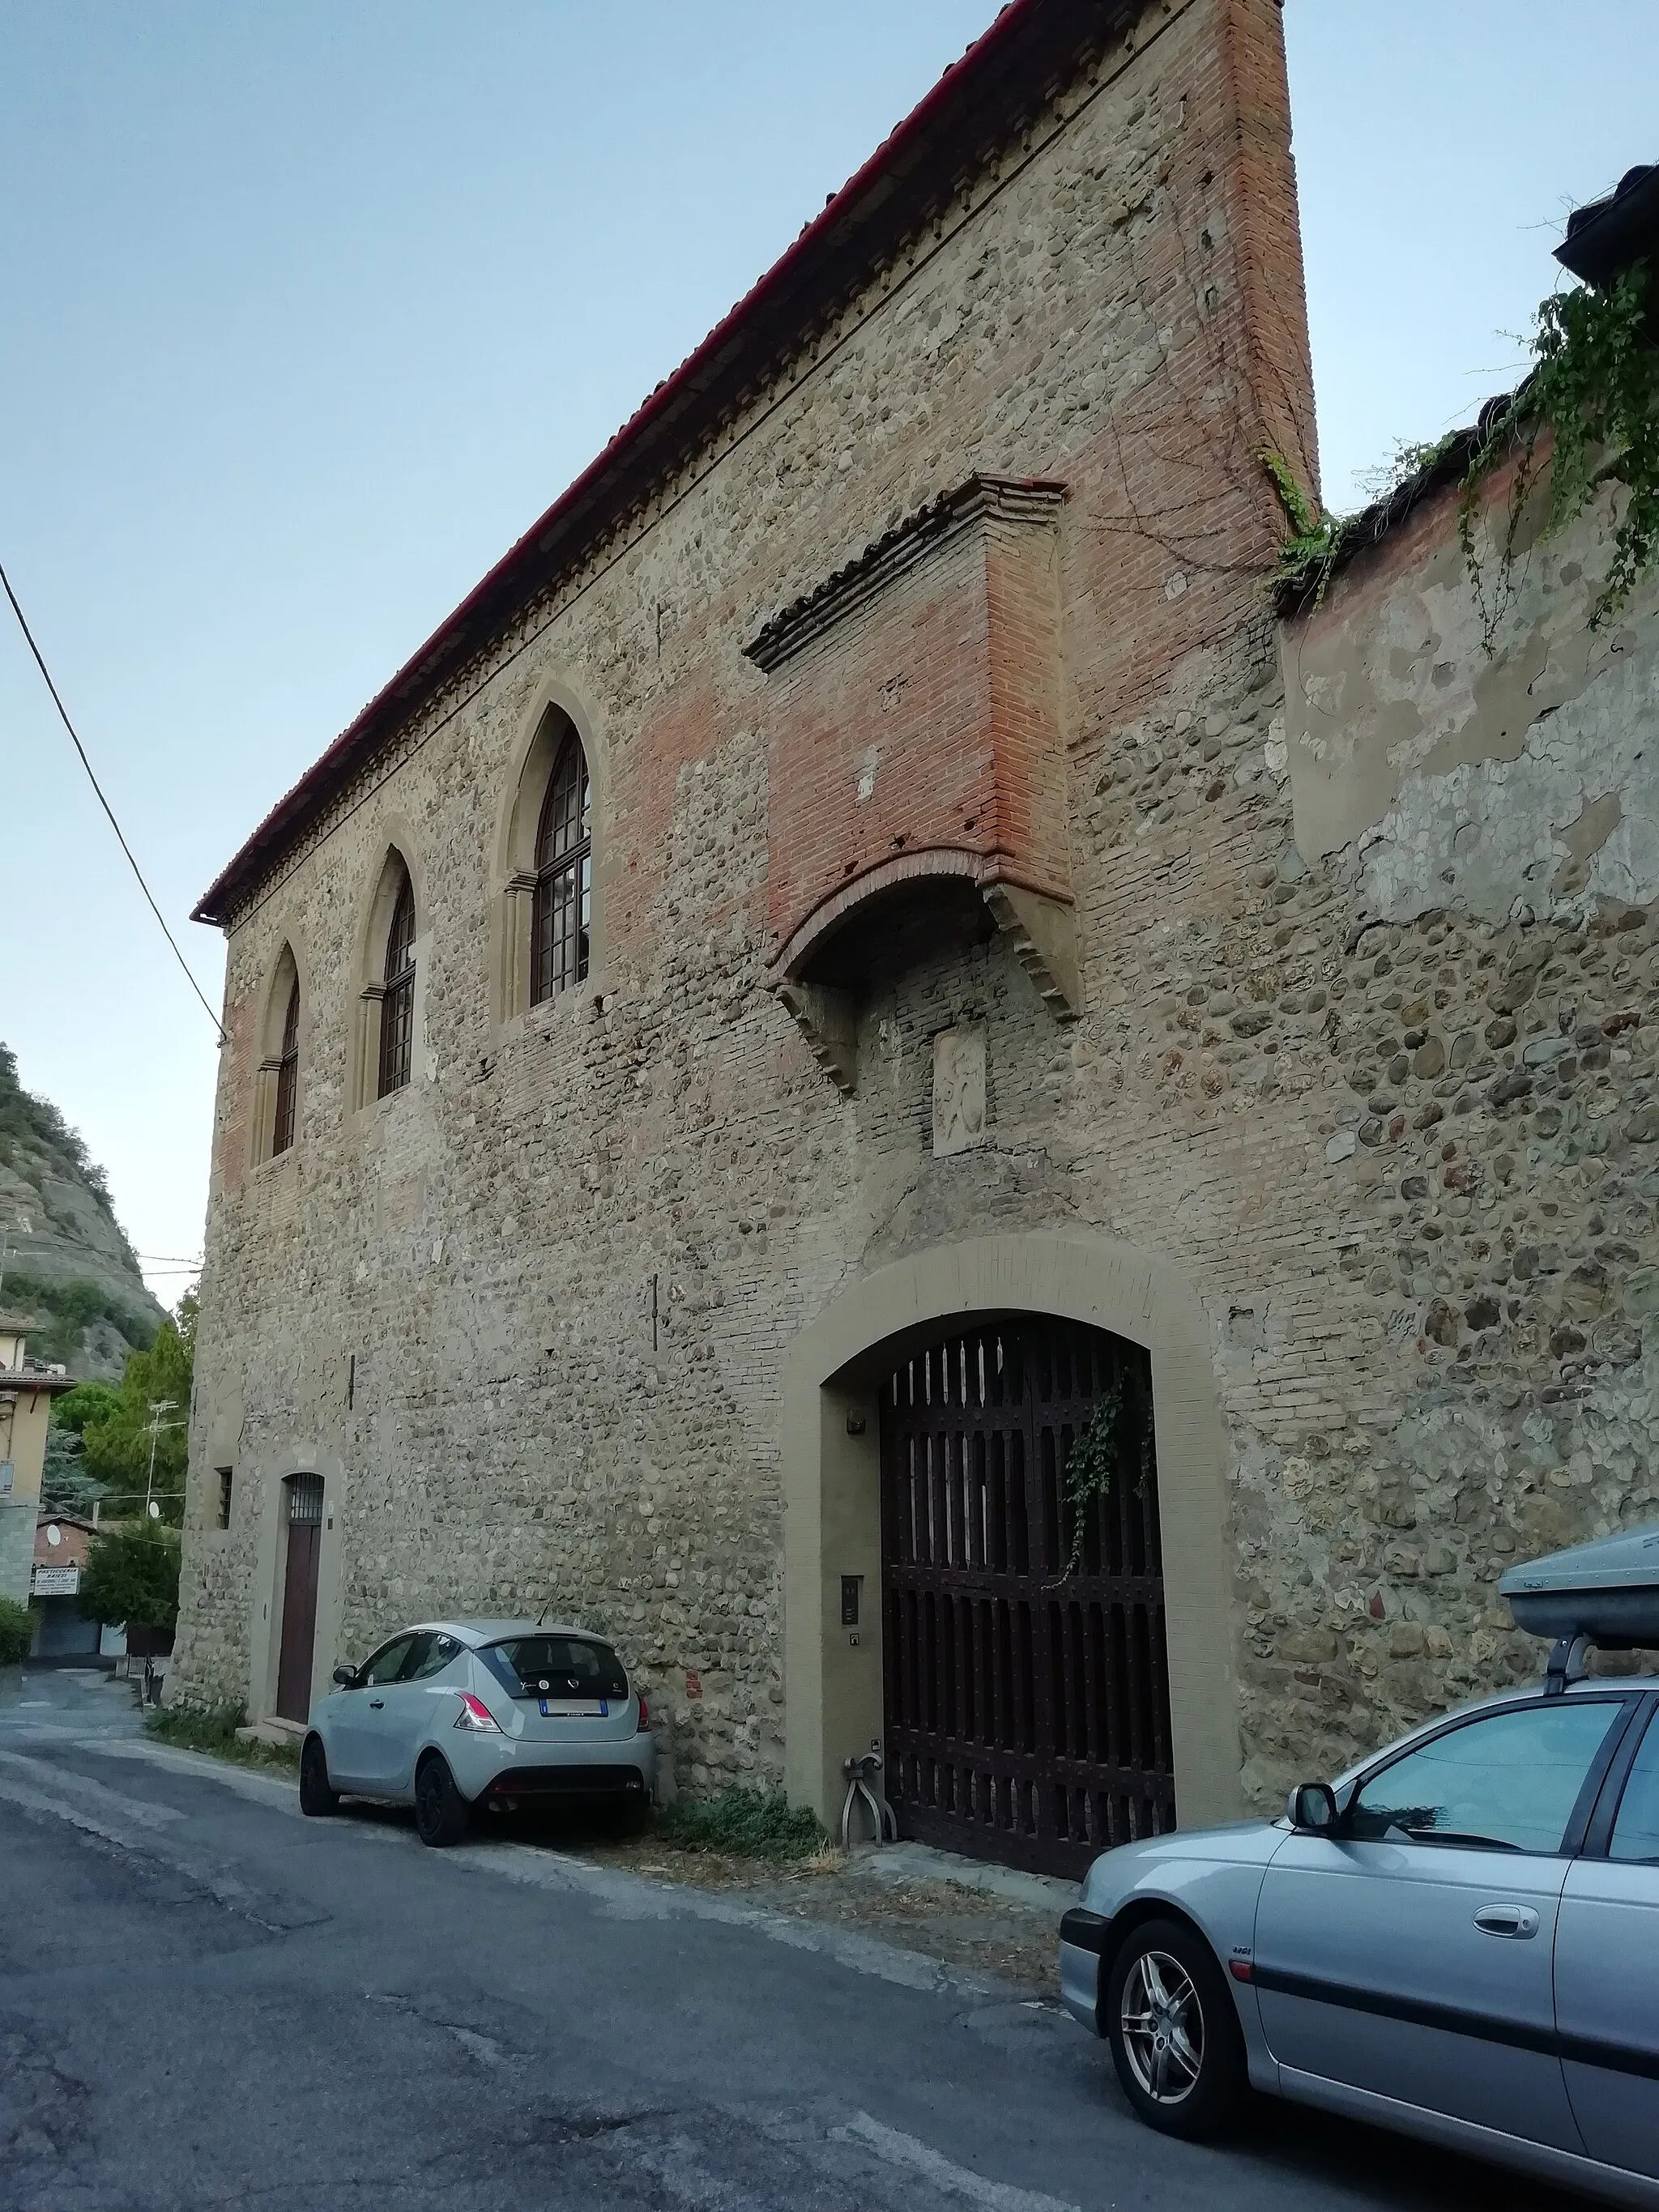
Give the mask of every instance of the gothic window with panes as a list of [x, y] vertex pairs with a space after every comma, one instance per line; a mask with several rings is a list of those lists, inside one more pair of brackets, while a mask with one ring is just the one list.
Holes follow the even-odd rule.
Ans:
[[379, 1095], [383, 1097], [407, 1085], [411, 1074], [416, 921], [412, 889], [406, 870], [398, 888], [387, 941], [381, 1006]]
[[295, 1140], [297, 1097], [298, 1039], [300, 1009], [300, 990], [297, 976], [290, 988], [276, 1073], [276, 1100], [271, 1150], [274, 1157], [289, 1150]]
[[538, 1004], [587, 976], [589, 963], [592, 899], [591, 793], [586, 761], [580, 741], [574, 732], [567, 736], [556, 760], [540, 817], [536, 851], [536, 881], [532, 912], [532, 1002]]

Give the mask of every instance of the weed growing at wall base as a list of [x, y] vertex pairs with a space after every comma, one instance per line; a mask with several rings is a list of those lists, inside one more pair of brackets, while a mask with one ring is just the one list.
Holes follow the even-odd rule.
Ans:
[[785, 1794], [733, 1787], [707, 1801], [678, 1799], [659, 1817], [658, 1833], [680, 1848], [771, 1860], [805, 1858], [821, 1850], [826, 1840], [825, 1832], [809, 1808], [791, 1806]]
[[155, 1741], [179, 1747], [201, 1752], [234, 1763], [256, 1766], [298, 1767], [298, 1747], [240, 1741], [235, 1731], [246, 1722], [243, 1705], [227, 1704], [211, 1706], [165, 1706], [146, 1716], [146, 1732]]

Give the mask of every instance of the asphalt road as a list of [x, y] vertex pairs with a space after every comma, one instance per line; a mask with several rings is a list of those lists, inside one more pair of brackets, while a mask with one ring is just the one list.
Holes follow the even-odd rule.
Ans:
[[1173, 2144], [1139, 2127], [1121, 2100], [1104, 2050], [1058, 2011], [844, 1929], [776, 1920], [737, 1901], [588, 1867], [545, 1846], [492, 1838], [447, 1854], [423, 1850], [402, 1817], [366, 1809], [305, 1822], [290, 1785], [145, 1743], [127, 1693], [76, 1674], [0, 1676], [0, 2207], [6, 2212], [159, 2212], [234, 2204], [305, 2212], [563, 2212], [563, 2208], [695, 2208], [695, 2212], [1039, 2212], [1156, 2206], [1162, 2212], [1407, 2207], [1444, 2212], [1563, 2212], [1562, 2200], [1414, 2146], [1273, 2106], [1224, 2149]]

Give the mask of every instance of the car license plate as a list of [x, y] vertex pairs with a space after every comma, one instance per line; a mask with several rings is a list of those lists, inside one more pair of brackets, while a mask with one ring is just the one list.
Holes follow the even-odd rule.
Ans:
[[542, 1717], [608, 1717], [609, 1699], [559, 1703], [543, 1698], [538, 1701]]

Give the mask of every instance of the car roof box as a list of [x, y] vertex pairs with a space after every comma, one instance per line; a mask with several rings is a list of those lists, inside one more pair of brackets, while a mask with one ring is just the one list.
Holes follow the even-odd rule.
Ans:
[[1553, 1553], [1536, 1561], [1510, 1568], [1501, 1578], [1498, 1593], [1507, 1601], [1517, 1626], [1529, 1633], [1559, 1639], [1583, 1637], [1605, 1650], [1659, 1648], [1659, 1524], [1651, 1524]]

